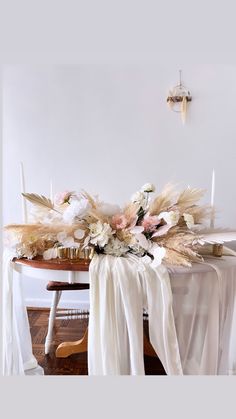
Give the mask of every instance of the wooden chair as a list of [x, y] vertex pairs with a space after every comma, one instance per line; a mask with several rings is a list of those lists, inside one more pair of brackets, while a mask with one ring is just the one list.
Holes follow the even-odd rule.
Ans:
[[[75, 291], [80, 290], [89, 289], [89, 284], [73, 283], [73, 272], [69, 272], [68, 282], [61, 282], [49, 281], [46, 287], [47, 290], [53, 292], [53, 295], [50, 310], [48, 325], [48, 330], [47, 335], [45, 341], [45, 354], [49, 353], [52, 341], [54, 324], [57, 317], [61, 319], [65, 317], [75, 318], [83, 316], [88, 316], [88, 311], [80, 310], [71, 310], [65, 309], [59, 312], [58, 309], [58, 305], [63, 291]], [[21, 189], [21, 193], [26, 193], [25, 182], [25, 177], [23, 164], [24, 163], [20, 162], [20, 175]], [[28, 221], [28, 216], [27, 205], [25, 200], [22, 195], [22, 220], [25, 225]], [[51, 190], [53, 185], [50, 185]], [[50, 192], [52, 196], [52, 189]]]
[[61, 282], [49, 281], [46, 287], [47, 290], [53, 292], [53, 296], [50, 311], [48, 325], [48, 330], [47, 335], [45, 341], [45, 354], [49, 354], [49, 353], [53, 338], [53, 331], [56, 319], [70, 318], [71, 319], [75, 318], [88, 317], [89, 311], [87, 310], [72, 310], [68, 309], [58, 310], [58, 305], [63, 291], [77, 291], [82, 290], [89, 289], [89, 284], [77, 283]]

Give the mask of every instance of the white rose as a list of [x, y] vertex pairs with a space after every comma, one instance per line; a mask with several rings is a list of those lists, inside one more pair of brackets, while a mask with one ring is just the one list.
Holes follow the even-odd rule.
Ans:
[[142, 186], [141, 191], [142, 192], [146, 192], [148, 193], [153, 192], [155, 191], [155, 187], [154, 185], [150, 183], [146, 183], [146, 184]]
[[122, 242], [117, 238], [112, 238], [107, 245], [106, 245], [104, 250], [105, 254], [109, 254], [114, 256], [119, 257], [123, 255], [129, 251], [129, 247], [123, 242]]
[[131, 202], [136, 203], [138, 203], [141, 207], [145, 208], [147, 203], [147, 200], [144, 192], [139, 191], [135, 193], [134, 193], [131, 198]]
[[168, 225], [173, 226], [177, 225], [177, 224], [179, 220], [179, 212], [177, 211], [170, 211], [168, 212], [161, 212], [158, 216], [159, 219], [163, 219], [167, 224]]
[[44, 260], [48, 260], [53, 259], [57, 257], [57, 248], [49, 248], [49, 249], [43, 252], [43, 258]]
[[151, 264], [152, 267], [154, 268], [160, 265], [161, 265], [162, 261], [166, 254], [166, 249], [157, 245], [155, 245], [150, 252], [153, 256], [154, 258]]
[[89, 202], [86, 198], [82, 198], [79, 200], [72, 200], [70, 204], [66, 209], [63, 215], [63, 220], [67, 223], [73, 224], [75, 217], [82, 218], [86, 215], [91, 208], [91, 204]]
[[89, 226], [90, 230], [90, 243], [96, 245], [100, 247], [104, 247], [108, 242], [110, 237], [111, 237], [113, 232], [111, 227], [109, 224], [105, 223], [101, 223], [101, 221], [96, 222], [98, 223], [93, 223]]
[[184, 213], [183, 216], [185, 221], [188, 228], [190, 229], [194, 227], [194, 219], [192, 215], [187, 213]]

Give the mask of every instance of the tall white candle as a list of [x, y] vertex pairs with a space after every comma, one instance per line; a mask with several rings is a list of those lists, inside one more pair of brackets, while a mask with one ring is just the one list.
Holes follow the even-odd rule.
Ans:
[[50, 198], [53, 203], [53, 187], [52, 178], [50, 181]]
[[215, 222], [214, 204], [215, 198], [215, 170], [213, 169], [212, 173], [212, 177], [211, 194], [211, 214], [210, 227], [213, 228], [214, 228]]
[[[25, 184], [24, 171], [23, 164], [24, 163], [20, 162], [20, 175], [21, 189], [21, 193], [25, 193], [26, 192], [25, 188]], [[23, 223], [27, 223], [27, 206], [25, 198], [22, 196], [21, 195], [22, 205], [22, 217]]]

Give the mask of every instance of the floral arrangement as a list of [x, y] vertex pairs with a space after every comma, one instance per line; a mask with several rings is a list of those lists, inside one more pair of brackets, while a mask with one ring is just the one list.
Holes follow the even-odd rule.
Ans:
[[147, 263], [151, 263], [154, 267], [164, 262], [168, 264], [191, 266], [192, 262], [202, 260], [200, 249], [204, 243], [201, 239], [201, 231], [204, 222], [210, 215], [210, 208], [206, 206], [201, 206], [197, 204], [204, 194], [204, 190], [189, 187], [181, 192], [176, 191], [174, 187], [168, 184], [159, 195], [153, 196], [155, 189], [154, 185], [147, 183], [131, 197], [130, 201], [122, 210], [119, 206], [105, 203], [91, 196], [84, 189], [79, 193], [72, 191], [65, 191], [56, 195], [53, 200], [37, 194], [22, 194], [25, 198], [33, 204], [31, 215], [32, 223], [23, 225], [10, 225], [5, 227], [6, 235], [5, 245], [9, 246], [16, 257], [25, 257], [30, 259], [42, 254], [44, 259], [56, 258], [58, 253], [58, 247], [75, 248], [84, 249], [91, 246], [98, 253], [108, 254], [119, 257], [131, 253], [138, 256]]

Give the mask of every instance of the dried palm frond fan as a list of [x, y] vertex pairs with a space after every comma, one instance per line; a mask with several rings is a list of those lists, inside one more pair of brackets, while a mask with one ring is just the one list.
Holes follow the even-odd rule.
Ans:
[[192, 98], [190, 93], [187, 89], [182, 83], [182, 72], [183, 71], [179, 70], [179, 84], [175, 86], [172, 90], [169, 91], [169, 96], [167, 97], [167, 101], [171, 109], [172, 110], [176, 112], [180, 112], [183, 124], [184, 124], [186, 119], [187, 105], [188, 102], [191, 102]]

